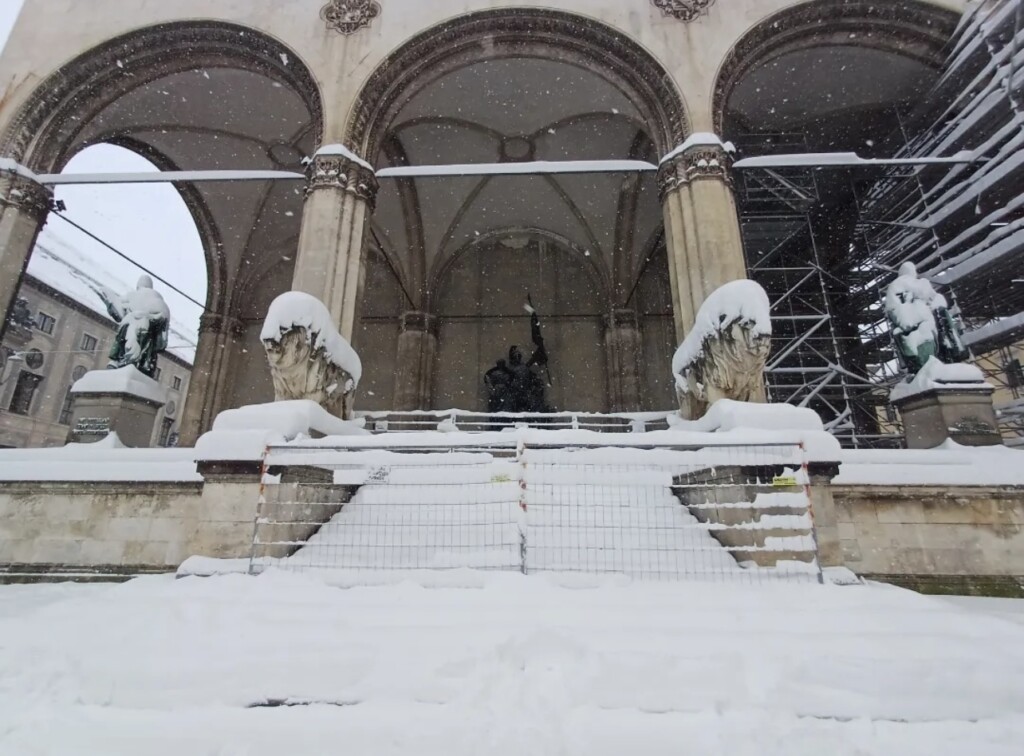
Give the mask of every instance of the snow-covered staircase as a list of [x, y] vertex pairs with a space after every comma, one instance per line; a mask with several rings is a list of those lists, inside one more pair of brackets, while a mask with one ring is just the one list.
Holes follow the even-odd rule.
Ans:
[[706, 482], [681, 490], [679, 474], [656, 459], [646, 463], [642, 451], [599, 452], [597, 457], [563, 449], [531, 450], [500, 460], [489, 454], [409, 454], [398, 464], [371, 466], [355, 464], [335, 472], [336, 485], [359, 484], [358, 492], [347, 503], [326, 513], [324, 524], [304, 541], [292, 543], [285, 558], [266, 560], [259, 549], [290, 545], [266, 541], [263, 535], [282, 523], [267, 521], [255, 531], [254, 563], [303, 570], [380, 571], [465, 568], [535, 572], [614, 573], [647, 580], [696, 578], [729, 579], [750, 575], [810, 577], [816, 568], [806, 498], [797, 493], [758, 494], [745, 502], [738, 500], [735, 487], [723, 489], [736, 501], [720, 501]]

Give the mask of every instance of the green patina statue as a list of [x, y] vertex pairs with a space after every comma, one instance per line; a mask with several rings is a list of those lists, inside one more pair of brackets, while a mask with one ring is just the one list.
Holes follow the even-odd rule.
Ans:
[[929, 281], [918, 276], [915, 265], [907, 261], [899, 268], [899, 275], [888, 287], [885, 299], [885, 311], [892, 328], [892, 334], [900, 362], [911, 375], [916, 374], [933, 356], [943, 363], [952, 364], [964, 361], [970, 356], [963, 343], [958, 325], [951, 312], [945, 297], [938, 293]]
[[109, 354], [108, 368], [118, 368], [133, 364], [140, 372], [151, 378], [156, 374], [157, 356], [167, 348], [170, 318], [169, 309], [162, 296], [153, 289], [152, 278], [144, 275], [138, 281], [137, 288], [123, 296], [117, 296], [106, 290], [96, 290], [111, 317], [118, 323], [116, 338]]

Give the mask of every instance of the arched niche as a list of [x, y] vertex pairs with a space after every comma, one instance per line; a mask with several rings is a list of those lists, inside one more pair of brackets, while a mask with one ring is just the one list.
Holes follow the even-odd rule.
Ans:
[[[91, 144], [112, 143], [130, 147], [166, 170], [269, 169], [301, 170], [303, 158], [313, 153], [322, 136], [323, 107], [317, 81], [296, 52], [269, 35], [243, 25], [195, 20], [144, 27], [109, 40], [65, 63], [36, 88], [0, 137], [0, 152], [41, 173], [59, 172], [73, 154]], [[192, 441], [228, 403], [247, 403], [260, 398], [244, 390], [250, 383], [251, 332], [260, 330], [244, 293], [251, 290], [252, 277], [274, 265], [278, 258], [294, 259], [303, 206], [302, 184], [283, 182], [216, 182], [180, 186], [180, 192], [195, 216], [203, 241], [209, 275], [205, 327], [202, 333], [194, 389], [204, 395], [185, 409], [192, 427], [183, 429], [183, 442]], [[290, 282], [274, 280], [282, 289], [286, 291]]]
[[530, 317], [523, 307], [529, 294], [542, 318], [542, 332], [550, 359], [551, 386], [547, 390], [548, 403], [557, 411], [607, 411], [608, 405], [604, 333], [608, 296], [599, 274], [583, 252], [563, 241], [537, 231], [511, 230], [494, 234], [463, 249], [439, 276], [435, 306], [438, 322], [438, 343], [434, 373], [433, 407], [485, 410], [487, 397], [482, 378], [485, 372], [506, 356], [511, 345], [518, 345], [527, 357], [532, 353]]

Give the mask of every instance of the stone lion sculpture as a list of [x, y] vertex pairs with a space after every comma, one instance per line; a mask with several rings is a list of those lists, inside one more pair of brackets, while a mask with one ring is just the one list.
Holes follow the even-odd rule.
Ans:
[[764, 401], [763, 373], [771, 345], [770, 303], [764, 289], [755, 282], [743, 279], [727, 283], [712, 293], [705, 301], [698, 312], [694, 326], [677, 351], [673, 360], [673, 370], [680, 406], [680, 413], [685, 419], [696, 420], [703, 416], [709, 406], [720, 399], [730, 399], [738, 401]]
[[261, 335], [271, 372], [275, 393], [275, 401], [308, 400], [315, 402], [332, 414], [343, 419], [352, 419], [354, 393], [361, 375], [361, 364], [358, 356], [349, 344], [337, 331], [326, 307], [316, 298], [300, 292], [286, 292], [273, 301], [268, 312]]

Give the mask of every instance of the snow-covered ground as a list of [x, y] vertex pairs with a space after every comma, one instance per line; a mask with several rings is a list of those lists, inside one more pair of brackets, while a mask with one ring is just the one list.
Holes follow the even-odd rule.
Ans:
[[[443, 754], [531, 754], [851, 754], [1017, 754], [1024, 739], [1024, 628], [1006, 606], [931, 598], [884, 585], [846, 587], [780, 584], [637, 583], [476, 572], [476, 588], [425, 588], [414, 582], [346, 589], [328, 587], [308, 576], [272, 571], [259, 577], [143, 578], [119, 586], [0, 586], [0, 754]], [[308, 704], [263, 708], [260, 703]]]

